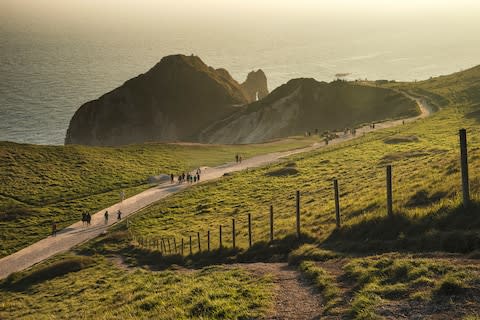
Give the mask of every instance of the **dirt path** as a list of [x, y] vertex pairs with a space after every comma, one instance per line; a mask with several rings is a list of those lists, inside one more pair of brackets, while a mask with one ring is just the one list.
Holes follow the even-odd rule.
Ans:
[[244, 264], [234, 264], [225, 266], [228, 268], [239, 268], [247, 270], [259, 275], [271, 275], [275, 286], [274, 291], [274, 304], [270, 314], [264, 319], [270, 320], [285, 319], [296, 319], [300, 320], [313, 319], [319, 319], [323, 309], [321, 295], [305, 282], [300, 273], [295, 268], [291, 267], [286, 263], [248, 263]]
[[[58, 232], [56, 237], [47, 237], [13, 254], [0, 259], [0, 279], [7, 277], [11, 273], [20, 271], [30, 267], [59, 253], [64, 252], [79, 244], [98, 236], [103, 233], [113, 224], [117, 222], [116, 213], [120, 209], [124, 218], [154, 203], [188, 187], [188, 184], [175, 184], [165, 183], [147, 190], [112, 206], [104, 209], [93, 215], [91, 226], [85, 228], [80, 221]], [[256, 156], [245, 160], [238, 164], [234, 162], [211, 168], [203, 167], [201, 178], [202, 182], [208, 181], [220, 178], [227, 173], [263, 166], [278, 161], [283, 158], [293, 155], [314, 150], [325, 146], [324, 143], [316, 143], [308, 147]], [[357, 136], [340, 133], [338, 138], [330, 141], [328, 145], [333, 145], [356, 138], [368, 132], [400, 125], [404, 122], [411, 122], [428, 116], [432, 111], [425, 101], [406, 95], [416, 101], [421, 111], [421, 115], [403, 120], [388, 121], [376, 124], [374, 129], [367, 126], [357, 129]], [[108, 223], [104, 223], [103, 213], [107, 210], [111, 214]]]

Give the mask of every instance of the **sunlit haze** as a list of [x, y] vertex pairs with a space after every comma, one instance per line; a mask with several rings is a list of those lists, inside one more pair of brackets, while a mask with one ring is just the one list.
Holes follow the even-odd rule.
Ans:
[[[0, 106], [0, 139], [44, 143], [62, 143], [70, 117], [82, 103], [94, 99], [120, 85], [127, 80], [148, 70], [164, 56], [178, 53], [198, 55], [207, 65], [226, 68], [237, 81], [242, 81], [250, 70], [261, 68], [265, 71], [271, 90], [293, 78], [312, 77], [318, 80], [331, 81], [336, 73], [349, 73], [348, 79], [360, 78], [409, 80], [424, 79], [461, 70], [479, 64], [480, 48], [478, 33], [480, 26], [480, 2], [472, 0], [448, 1], [345, 0], [335, 1], [303, 0], [172, 0], [164, 1], [140, 0], [0, 0]], [[30, 122], [41, 123], [46, 132], [40, 132]]]
[[[480, 2], [472, 0], [449, 1], [445, 0], [422, 0], [418, 1], [374, 0], [359, 1], [353, 0], [328, 1], [308, 0], [285, 1], [271, 0], [256, 1], [252, 0], [205, 0], [201, 1], [191, 0], [160, 1], [148, 0], [68, 0], [2, 0], [0, 14], [2, 27], [36, 30], [44, 28], [52, 28], [57, 31], [64, 30], [58, 28], [90, 30], [94, 28], [113, 31], [125, 31], [130, 28], [152, 28], [161, 27], [168, 23], [175, 22], [190, 26], [218, 25], [224, 23], [233, 23], [238, 24], [255, 23], [257, 28], [271, 24], [278, 25], [295, 22], [324, 24], [335, 23], [345, 26], [353, 23], [374, 24], [379, 21], [387, 21], [391, 24], [408, 23], [415, 23], [426, 27], [443, 26], [453, 23], [450, 27], [479, 26]], [[244, 25], [248, 30], [253, 26]]]

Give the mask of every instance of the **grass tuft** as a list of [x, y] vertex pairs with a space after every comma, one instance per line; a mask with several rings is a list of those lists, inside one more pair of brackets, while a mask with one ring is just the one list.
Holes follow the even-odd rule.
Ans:
[[299, 266], [300, 271], [310, 280], [321, 293], [325, 303], [325, 309], [327, 312], [338, 302], [339, 298], [340, 291], [335, 284], [336, 282], [334, 277], [328, 272], [324, 269], [317, 265], [312, 261], [303, 261]]

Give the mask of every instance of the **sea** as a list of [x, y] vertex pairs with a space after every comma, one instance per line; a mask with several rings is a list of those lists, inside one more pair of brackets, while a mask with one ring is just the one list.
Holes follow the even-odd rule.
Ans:
[[205, 63], [216, 68], [226, 68], [237, 81], [243, 81], [249, 71], [262, 68], [267, 76], [269, 89], [273, 90], [293, 78], [311, 77], [321, 81], [333, 81], [338, 74], [344, 74], [346, 79], [381, 79], [413, 81], [456, 72], [480, 64], [480, 44], [477, 31], [471, 29], [471, 25], [431, 26], [426, 18], [423, 28], [407, 26], [387, 28], [379, 26], [362, 27], [361, 23], [329, 28], [323, 25], [317, 27], [315, 23], [288, 25], [278, 24], [274, 27], [256, 28], [251, 26], [242, 30], [211, 26], [202, 28], [160, 29], [122, 32], [105, 30], [100, 33], [90, 31], [38, 30], [16, 30], [0, 27], [0, 141], [11, 141], [21, 143], [59, 145], [63, 144], [69, 122], [75, 111], [84, 103], [100, 96], [123, 84], [127, 80], [150, 69], [164, 56], [178, 53], [198, 55]]

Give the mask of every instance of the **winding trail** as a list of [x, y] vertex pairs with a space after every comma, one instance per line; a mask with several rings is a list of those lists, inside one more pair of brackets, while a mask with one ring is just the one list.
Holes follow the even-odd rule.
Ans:
[[298, 270], [290, 266], [286, 263], [257, 263], [250, 263], [234, 264], [226, 266], [228, 268], [242, 268], [260, 276], [271, 275], [274, 286], [273, 292], [274, 298], [274, 304], [272, 308], [263, 319], [268, 320], [301, 320], [320, 319], [323, 311], [323, 300], [320, 293], [314, 287], [310, 286], [298, 271]]
[[[168, 182], [149, 189], [125, 200], [102, 210], [92, 216], [91, 226], [87, 227], [83, 226], [81, 220], [58, 232], [56, 237], [48, 237], [10, 255], [0, 259], [0, 280], [11, 274], [28, 268], [59, 253], [67, 251], [73, 247], [98, 236], [105, 232], [112, 224], [117, 223], [116, 212], [120, 209], [124, 218], [160, 200], [189, 187], [189, 184], [172, 184]], [[285, 157], [314, 150], [325, 146], [325, 143], [316, 143], [308, 147], [256, 156], [245, 160], [238, 164], [234, 162], [211, 168], [207, 167], [202, 167], [202, 182], [209, 181], [220, 178], [225, 174], [250, 168], [259, 167], [276, 162]], [[359, 137], [366, 133], [377, 130], [401, 125], [408, 122], [412, 122], [429, 116], [433, 111], [423, 99], [410, 96], [404, 93], [409, 98], [416, 101], [422, 113], [418, 116], [401, 120], [395, 120], [376, 123], [374, 129], [366, 126], [357, 129], [356, 136], [340, 133], [338, 138], [330, 141], [328, 145], [333, 145]], [[111, 217], [106, 225], [103, 214], [107, 209]]]

